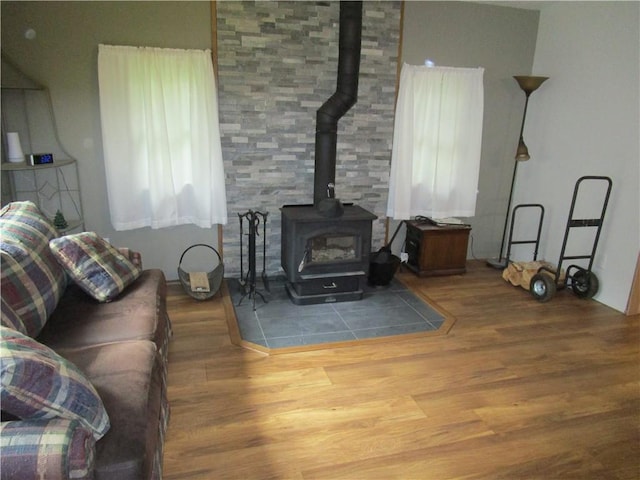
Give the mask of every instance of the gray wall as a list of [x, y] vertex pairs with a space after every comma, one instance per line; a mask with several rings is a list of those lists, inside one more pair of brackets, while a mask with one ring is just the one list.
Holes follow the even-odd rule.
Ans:
[[466, 220], [472, 225], [473, 251], [468, 254], [481, 258], [498, 256], [504, 223], [525, 96], [511, 76], [530, 74], [534, 57], [539, 15], [538, 11], [463, 2], [405, 2], [402, 62], [414, 65], [422, 65], [427, 57], [440, 66], [465, 67], [484, 67], [485, 100], [482, 145], [476, 216]]
[[[228, 195], [229, 225], [224, 228], [225, 255], [229, 273], [237, 271], [239, 239], [237, 213], [251, 208], [269, 211], [269, 271], [279, 269], [279, 207], [285, 203], [311, 203], [315, 111], [335, 89], [338, 9], [337, 2], [218, 2], [219, 84], [220, 113]], [[97, 84], [97, 47], [99, 43], [185, 48], [209, 48], [211, 44], [210, 2], [2, 2], [2, 49], [31, 77], [50, 88], [62, 144], [79, 161], [81, 189], [87, 228], [111, 238], [113, 243], [141, 250], [146, 266], [162, 268], [169, 278], [174, 278], [180, 253], [190, 244], [202, 242], [217, 245], [217, 230], [187, 226], [158, 230], [144, 229], [116, 233], [110, 225], [102, 153]], [[510, 75], [530, 72], [538, 18], [538, 12], [461, 2], [406, 2], [402, 58], [409, 63], [422, 63], [427, 56], [441, 65], [484, 67], [486, 92], [484, 134], [477, 216], [472, 220], [476, 256], [497, 255], [522, 107], [524, 98]], [[337, 195], [344, 201], [355, 201], [381, 217], [374, 225], [374, 250], [382, 245], [392, 133], [400, 20], [400, 2], [365, 2], [359, 103], [339, 121]], [[27, 28], [36, 29], [37, 38], [28, 41], [23, 35]]]
[[[176, 270], [180, 254], [189, 244], [202, 242], [217, 245], [217, 230], [186, 226], [159, 230], [143, 229], [116, 233], [111, 226], [108, 208], [101, 139], [97, 74], [97, 53], [99, 43], [127, 45], [205, 49], [211, 47], [210, 2], [18, 2], [4, 1], [0, 4], [2, 28], [1, 37], [2, 50], [28, 75], [40, 83], [49, 87], [61, 142], [67, 151], [78, 161], [86, 228], [108, 238], [117, 246], [128, 246], [142, 252], [144, 265], [163, 269], [170, 278], [177, 278]], [[29, 27], [36, 31], [35, 39], [27, 40], [23, 34]]]
[[[486, 4], [459, 2], [405, 2], [403, 61], [421, 64], [427, 56], [441, 65], [485, 67], [485, 118], [478, 208], [473, 223], [474, 252], [477, 256], [496, 255], [498, 251], [524, 98], [511, 75], [525, 73], [549, 74], [552, 78], [532, 96], [525, 134], [533, 158], [520, 168], [515, 202], [543, 200], [548, 205], [558, 204], [557, 212], [549, 212], [550, 224], [544, 239], [547, 258], [555, 262], [574, 178], [583, 173], [611, 174], [615, 186], [597, 267], [604, 290], [597, 299], [620, 310], [624, 309], [639, 248], [638, 185], [638, 2], [543, 2], [538, 35], [538, 12]], [[97, 44], [106, 43], [185, 48], [209, 48], [211, 44], [210, 2], [32, 2], [2, 1], [1, 47], [29, 76], [50, 87], [61, 138], [66, 149], [78, 160], [87, 227], [142, 252], [146, 266], [162, 268], [173, 279], [182, 248], [197, 242], [217, 243], [216, 231], [185, 226], [173, 229], [113, 232], [109, 220], [101, 145], [97, 88]], [[283, 85], [286, 69], [270, 76], [279, 97], [262, 95], [263, 106], [284, 101], [287, 113], [274, 117], [239, 103], [252, 122], [263, 121], [280, 147], [300, 133], [304, 150], [290, 152], [277, 161], [296, 165], [292, 173], [266, 169], [265, 157], [274, 153], [272, 143], [253, 144], [256, 130], [236, 131], [229, 120], [234, 100], [246, 99], [243, 94], [222, 98], [225, 151], [248, 144], [244, 152], [258, 154], [257, 171], [272, 185], [295, 177], [297, 187], [282, 198], [311, 199], [309, 130], [317, 104], [308, 98], [314, 90], [328, 92], [333, 88], [330, 70], [318, 76], [317, 85], [302, 87], [294, 79]], [[286, 47], [281, 56], [289, 59], [291, 72], [300, 71], [297, 44], [305, 41], [300, 32], [309, 31], [334, 62], [336, 53], [329, 53], [334, 28], [327, 14], [334, 6], [319, 8], [327, 2], [312, 3], [305, 8], [318, 10], [318, 18], [293, 21], [293, 5], [282, 4], [272, 15], [286, 17], [290, 26], [276, 35], [268, 21], [256, 32], [256, 21], [231, 12], [241, 12], [245, 4], [225, 2], [218, 5], [227, 17], [219, 16], [220, 42], [226, 47], [221, 57], [232, 60], [228, 49], [243, 53], [229, 66], [230, 90], [243, 87], [230, 72], [251, 68], [267, 69], [285, 63], [267, 59], [263, 36]], [[389, 30], [365, 38], [366, 61], [384, 65], [395, 76], [393, 44], [396, 6], [366, 1], [368, 30], [380, 20]], [[350, 183], [338, 196], [369, 203], [379, 213], [387, 192], [382, 188], [371, 201], [357, 184], [365, 175], [355, 165], [338, 173]], [[387, 140], [374, 148], [376, 184], [385, 184]], [[348, 132], [368, 121], [364, 100], [339, 125]], [[227, 174], [228, 188], [238, 202], [244, 175], [256, 177], [251, 160], [246, 162], [247, 173]], [[385, 118], [395, 90], [386, 85], [382, 105]], [[374, 71], [365, 68], [366, 84], [375, 89]], [[30, 41], [23, 36], [26, 28], [36, 29], [37, 37]], [[236, 241], [230, 225], [224, 240]], [[251, 197], [241, 207], [259, 207]], [[249, 31], [239, 48], [233, 42], [242, 42], [243, 24]], [[341, 136], [342, 146], [352, 150], [351, 142]], [[306, 100], [289, 99], [294, 90]], [[360, 159], [357, 152], [344, 160]], [[240, 207], [229, 205], [232, 214]]]
[[[280, 270], [280, 206], [287, 204], [313, 204], [314, 151], [316, 110], [336, 91], [339, 7], [339, 2], [222, 2], [218, 3], [218, 43], [220, 116], [230, 221], [224, 232], [225, 269], [229, 275], [239, 272], [239, 215], [250, 209], [268, 212], [267, 233], [267, 272], [276, 273]], [[400, 19], [400, 2], [364, 2], [358, 102], [339, 120], [336, 177], [336, 196], [344, 202], [354, 202], [378, 215], [373, 230], [374, 249], [382, 246], [392, 140]], [[259, 262], [262, 256], [262, 227], [260, 227]]]
[[[541, 253], [543, 257], [554, 263], [558, 262], [574, 185], [579, 177], [585, 175], [603, 175], [612, 178], [613, 188], [594, 262], [594, 271], [600, 281], [600, 290], [595, 299], [620, 311], [625, 311], [640, 247], [640, 41], [640, 2], [557, 2], [542, 9], [534, 65], [535, 71], [546, 74], [550, 77], [537, 97], [532, 96], [525, 134], [531, 150], [535, 145], [535, 156], [519, 169], [514, 203], [543, 202], [547, 208]], [[586, 182], [582, 187], [576, 211], [578, 218], [598, 217], [602, 204], [602, 196]], [[574, 229], [569, 240], [568, 255], [591, 253], [594, 235], [593, 229]]]

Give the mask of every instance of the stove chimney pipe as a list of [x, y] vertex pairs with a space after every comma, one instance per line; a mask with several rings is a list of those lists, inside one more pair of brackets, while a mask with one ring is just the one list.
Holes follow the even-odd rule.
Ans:
[[316, 123], [315, 158], [314, 197], [314, 204], [317, 209], [326, 216], [333, 217], [341, 216], [344, 209], [339, 200], [335, 198], [335, 177], [337, 149], [337, 132], [338, 120], [356, 103], [358, 86], [361, 46], [362, 14], [362, 1], [340, 1], [339, 43], [339, 54], [338, 63], [337, 86], [335, 93], [317, 110]]

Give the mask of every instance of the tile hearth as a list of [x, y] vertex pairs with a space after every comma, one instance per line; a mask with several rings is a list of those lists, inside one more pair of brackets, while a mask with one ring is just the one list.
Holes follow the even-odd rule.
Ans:
[[329, 343], [424, 332], [435, 332], [445, 323], [446, 317], [428, 305], [395, 278], [387, 287], [364, 287], [364, 299], [357, 301], [307, 305], [294, 305], [285, 292], [285, 278], [269, 279], [270, 292], [266, 291], [260, 281], [256, 287], [265, 297], [267, 304], [258, 295], [255, 299], [255, 312], [253, 308], [253, 299], [246, 296], [240, 303], [242, 292], [238, 279], [226, 279], [242, 339], [268, 348], [279, 348]]

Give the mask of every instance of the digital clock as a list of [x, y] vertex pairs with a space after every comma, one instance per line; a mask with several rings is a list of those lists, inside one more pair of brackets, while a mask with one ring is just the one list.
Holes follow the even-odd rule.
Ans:
[[49, 153], [43, 153], [39, 154], [33, 154], [29, 155], [29, 158], [31, 165], [39, 165], [52, 164], [54, 163], [53, 154]]

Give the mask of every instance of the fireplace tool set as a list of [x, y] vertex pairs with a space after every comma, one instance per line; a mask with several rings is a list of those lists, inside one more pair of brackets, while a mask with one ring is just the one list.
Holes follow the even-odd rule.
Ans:
[[[253, 301], [253, 308], [255, 311], [255, 302], [256, 296], [260, 296], [264, 303], [268, 303], [264, 296], [256, 287], [256, 272], [257, 268], [256, 255], [256, 239], [259, 235], [259, 228], [261, 221], [263, 228], [262, 243], [263, 243], [261, 280], [265, 289], [270, 293], [268, 278], [266, 272], [266, 224], [268, 212], [263, 213], [258, 211], [249, 210], [242, 214], [238, 214], [240, 225], [240, 286], [243, 292], [238, 304], [239, 307], [246, 296]], [[244, 225], [245, 221], [248, 225], [247, 244], [248, 258], [248, 268], [245, 275], [244, 266], [244, 258], [243, 254], [244, 246]]]

